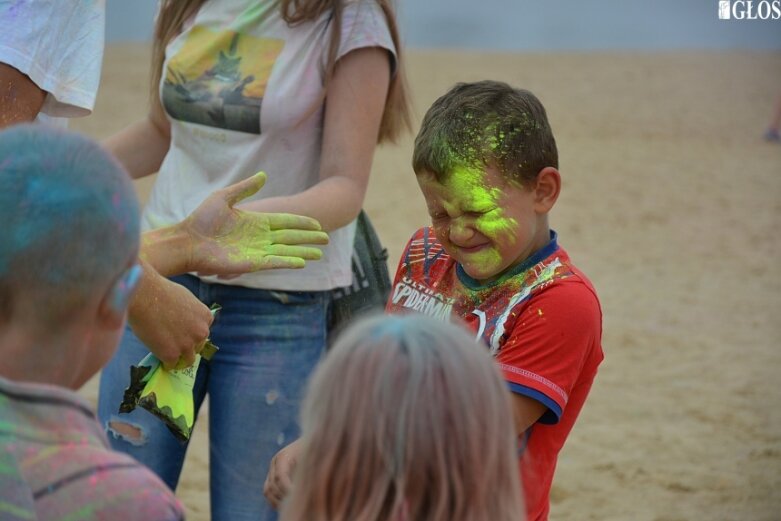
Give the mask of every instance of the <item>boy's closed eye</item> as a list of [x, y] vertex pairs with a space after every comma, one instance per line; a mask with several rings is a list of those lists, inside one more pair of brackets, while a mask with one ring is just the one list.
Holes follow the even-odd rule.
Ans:
[[489, 214], [489, 213], [493, 212], [499, 208], [496, 206], [489, 207], [464, 209], [464, 213], [471, 216], [478, 217]]
[[438, 222], [449, 217], [447, 212], [443, 209], [429, 209], [429, 215], [433, 223], [434, 222]]
[[462, 216], [477, 218], [487, 215], [499, 209], [496, 205], [491, 207], [479, 208], [466, 208], [464, 209], [456, 215], [450, 215], [446, 210], [430, 210], [429, 213], [432, 221], [440, 221], [449, 218], [454, 218]]

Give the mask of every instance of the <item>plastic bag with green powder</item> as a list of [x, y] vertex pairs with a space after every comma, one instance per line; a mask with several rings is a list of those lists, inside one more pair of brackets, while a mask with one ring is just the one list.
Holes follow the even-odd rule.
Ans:
[[[189, 440], [194, 424], [194, 411], [193, 390], [195, 378], [201, 359], [210, 360], [219, 348], [207, 339], [202, 350], [195, 357], [195, 361], [190, 367], [180, 367], [170, 370], [165, 369], [159, 359], [150, 352], [135, 366], [130, 366], [130, 386], [125, 390], [119, 413], [128, 413], [140, 406], [159, 418], [168, 428], [176, 438], [183, 442]], [[212, 306], [213, 316], [220, 310], [219, 306]]]

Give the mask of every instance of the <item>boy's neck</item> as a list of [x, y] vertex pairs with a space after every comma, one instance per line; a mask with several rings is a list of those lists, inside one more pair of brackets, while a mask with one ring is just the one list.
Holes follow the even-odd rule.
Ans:
[[77, 328], [71, 328], [67, 331], [57, 331], [57, 335], [32, 332], [27, 328], [7, 324], [0, 327], [0, 376], [13, 381], [55, 385], [76, 390], [82, 385], [77, 379], [82, 370], [82, 365], [86, 354], [87, 336], [78, 333]]

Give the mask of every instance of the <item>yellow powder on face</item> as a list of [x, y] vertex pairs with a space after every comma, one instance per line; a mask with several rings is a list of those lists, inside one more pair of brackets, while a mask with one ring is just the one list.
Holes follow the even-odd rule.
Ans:
[[[474, 225], [477, 230], [491, 240], [495, 245], [513, 243], [517, 240], [514, 232], [517, 226], [517, 220], [506, 216], [506, 212], [501, 205], [502, 188], [488, 182], [487, 173], [484, 169], [473, 167], [457, 167], [448, 177], [444, 184], [449, 193], [453, 195], [459, 204], [461, 210], [476, 215]], [[490, 247], [474, 254], [474, 264], [488, 269], [502, 263], [501, 253], [494, 247]]]

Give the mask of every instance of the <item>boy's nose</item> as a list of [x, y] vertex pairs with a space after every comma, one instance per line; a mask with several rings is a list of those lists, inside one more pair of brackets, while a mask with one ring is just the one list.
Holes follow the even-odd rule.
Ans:
[[457, 245], [468, 245], [475, 235], [475, 230], [469, 225], [458, 220], [454, 220], [449, 227], [449, 238], [451, 242]]

